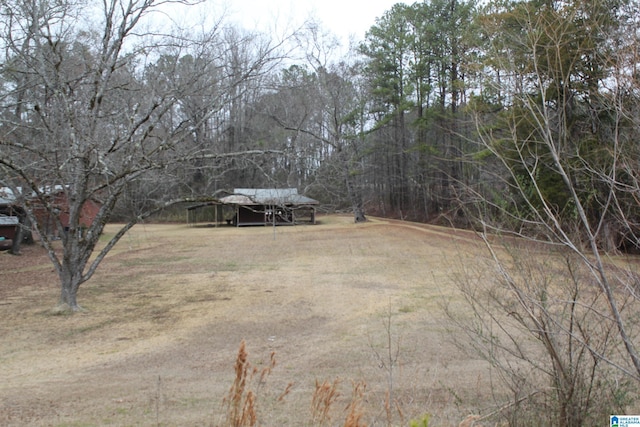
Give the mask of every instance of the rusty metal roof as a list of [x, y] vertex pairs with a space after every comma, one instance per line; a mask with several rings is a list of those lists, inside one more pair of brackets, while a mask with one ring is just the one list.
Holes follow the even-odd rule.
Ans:
[[265, 189], [235, 188], [233, 194], [224, 197], [220, 199], [221, 203], [229, 204], [248, 205], [315, 205], [320, 203], [317, 200], [298, 194], [297, 189], [293, 188], [277, 189]]

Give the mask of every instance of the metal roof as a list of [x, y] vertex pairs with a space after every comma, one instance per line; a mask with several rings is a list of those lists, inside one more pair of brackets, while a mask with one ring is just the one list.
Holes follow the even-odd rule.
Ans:
[[0, 225], [18, 225], [19, 223], [19, 218], [16, 216], [0, 216]]
[[234, 194], [221, 198], [219, 202], [227, 204], [250, 205], [315, 205], [320, 203], [317, 200], [298, 194], [297, 189], [293, 188], [277, 189], [263, 189], [241, 188], [235, 188]]

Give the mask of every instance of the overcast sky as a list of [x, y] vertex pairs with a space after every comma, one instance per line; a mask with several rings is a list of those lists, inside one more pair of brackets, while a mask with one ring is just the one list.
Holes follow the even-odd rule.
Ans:
[[301, 23], [309, 16], [313, 16], [322, 23], [324, 27], [341, 38], [346, 43], [352, 34], [357, 40], [363, 39], [366, 31], [375, 23], [375, 19], [381, 16], [396, 3], [410, 3], [409, 1], [397, 0], [249, 0], [231, 0], [227, 3], [232, 20], [237, 20], [245, 26], [261, 29], [271, 29], [276, 22], [280, 26], [286, 23], [295, 26]]

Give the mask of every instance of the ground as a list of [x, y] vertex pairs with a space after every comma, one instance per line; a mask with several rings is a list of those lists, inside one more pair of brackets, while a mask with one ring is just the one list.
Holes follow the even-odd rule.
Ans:
[[[492, 401], [487, 364], [452, 343], [456, 332], [443, 312], [443, 305], [460, 303], [452, 273], [459, 265], [474, 262], [482, 248], [471, 233], [405, 222], [375, 219], [356, 225], [349, 216], [321, 216], [318, 224], [289, 227], [195, 227], [182, 224], [138, 225], [124, 237], [102, 264], [94, 277], [80, 288], [79, 301], [85, 311], [74, 315], [54, 314], [59, 292], [57, 278], [44, 250], [39, 245], [25, 246], [21, 257], [0, 253], [0, 379], [0, 426], [215, 426], [223, 424], [226, 411], [223, 401], [234, 380], [234, 362], [241, 341], [245, 340], [250, 362], [259, 369], [266, 368], [273, 351], [277, 364], [263, 384], [254, 383], [260, 426], [312, 426], [311, 400], [317, 382], [338, 380], [339, 398], [331, 409], [332, 425], [340, 425], [355, 382], [367, 384], [362, 404], [363, 419], [369, 426], [408, 425], [409, 420], [431, 413], [430, 426], [458, 425], [466, 416], [489, 411], [500, 403]], [[390, 394], [396, 405], [387, 412], [385, 402]], [[116, 232], [117, 225], [108, 225], [105, 238]], [[291, 389], [281, 402], [277, 399], [289, 385]]]

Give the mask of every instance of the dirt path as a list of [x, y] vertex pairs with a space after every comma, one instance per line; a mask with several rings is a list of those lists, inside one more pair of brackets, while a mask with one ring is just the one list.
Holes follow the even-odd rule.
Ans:
[[[0, 425], [177, 425], [218, 425], [224, 413], [221, 403], [234, 378], [233, 364], [241, 339], [246, 341], [250, 361], [259, 368], [266, 366], [271, 352], [276, 352], [277, 366], [257, 392], [261, 426], [311, 425], [310, 403], [316, 380], [340, 380], [341, 401], [334, 406], [336, 426], [351, 392], [351, 381], [366, 381], [365, 418], [369, 425], [387, 425], [383, 402], [393, 380], [392, 392], [406, 419], [430, 412], [433, 425], [455, 425], [473, 410], [487, 390], [484, 363], [469, 358], [451, 344], [441, 302], [456, 295], [449, 274], [460, 263], [475, 259], [477, 247], [472, 235], [440, 228], [377, 219], [355, 226], [348, 216], [327, 216], [317, 226], [232, 228], [199, 228], [182, 225], [148, 225], [135, 227], [117, 246], [91, 281], [82, 287], [78, 298], [87, 311], [75, 316], [55, 316], [50, 313], [58, 294], [56, 277], [40, 247], [28, 247], [21, 258], [0, 253], [0, 310], [2, 343], [0, 351]], [[275, 401], [289, 383], [294, 384], [283, 403]], [[400, 424], [400, 415], [394, 411], [394, 422]]]

